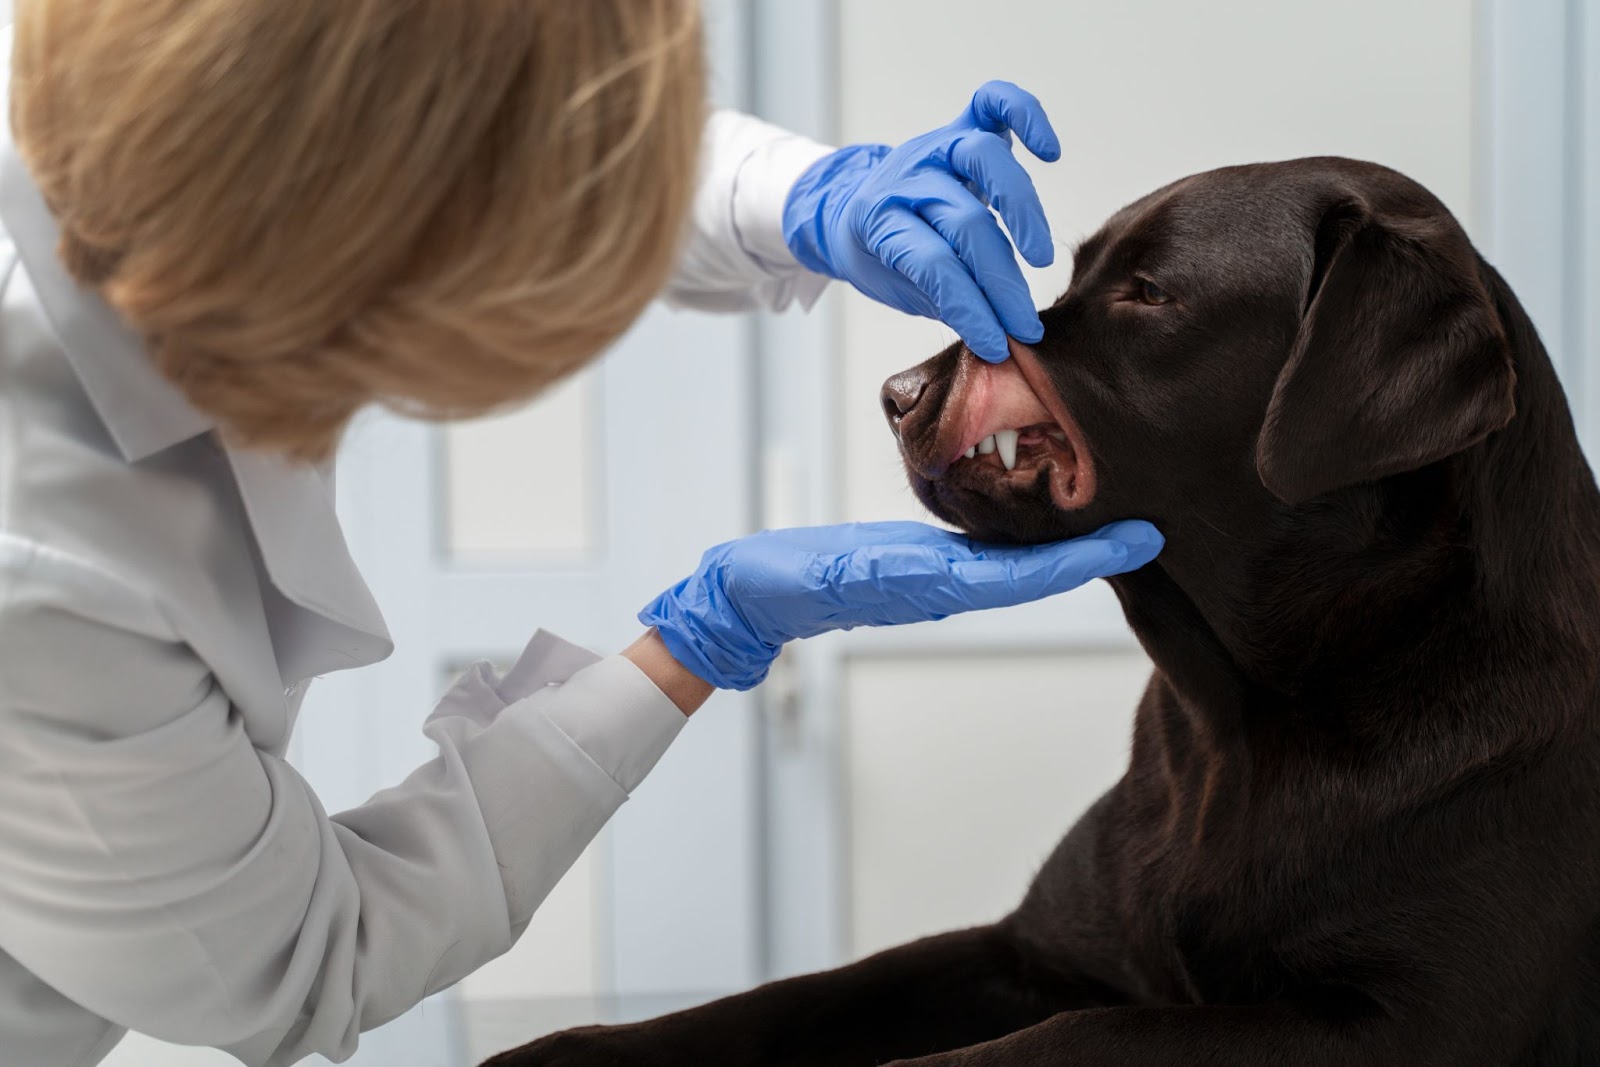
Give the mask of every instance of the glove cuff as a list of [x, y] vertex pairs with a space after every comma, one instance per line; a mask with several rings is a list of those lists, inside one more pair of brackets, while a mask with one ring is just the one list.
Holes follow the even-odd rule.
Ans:
[[707, 629], [697, 613], [686, 608], [679, 596], [680, 587], [667, 591], [639, 612], [637, 618], [644, 625], [656, 628], [668, 650], [679, 663], [702, 679], [719, 689], [746, 691], [755, 687], [765, 680], [771, 664], [781, 650], [750, 635], [739, 641], [738, 636]]

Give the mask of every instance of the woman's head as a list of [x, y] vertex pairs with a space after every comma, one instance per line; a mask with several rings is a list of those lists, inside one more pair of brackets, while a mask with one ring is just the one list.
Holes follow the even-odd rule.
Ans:
[[236, 440], [310, 459], [327, 457], [353, 413], [373, 401], [431, 417], [467, 416], [525, 399], [592, 357], [626, 328], [660, 287], [671, 268], [694, 183], [703, 110], [703, 60], [696, 0], [17, 0], [11, 117], [19, 146], [62, 228], [62, 257], [79, 280], [95, 287], [147, 338], [158, 367]]

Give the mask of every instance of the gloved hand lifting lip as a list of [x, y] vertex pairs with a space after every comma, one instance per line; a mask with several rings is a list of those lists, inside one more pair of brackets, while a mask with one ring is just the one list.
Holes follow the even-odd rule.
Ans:
[[1013, 136], [1041, 161], [1058, 160], [1062, 147], [1038, 99], [1014, 84], [996, 81], [981, 86], [955, 121], [900, 145], [852, 145], [821, 158], [799, 178], [787, 197], [783, 215], [784, 238], [797, 259], [809, 269], [849, 282], [869, 297], [908, 313], [940, 319], [954, 329], [979, 357], [995, 363], [1007, 359], [1007, 335], [1032, 342], [1042, 336], [1043, 327], [1015, 254], [1035, 266], [1047, 266], [1055, 255], [1049, 225], [1033, 182], [1012, 151]]

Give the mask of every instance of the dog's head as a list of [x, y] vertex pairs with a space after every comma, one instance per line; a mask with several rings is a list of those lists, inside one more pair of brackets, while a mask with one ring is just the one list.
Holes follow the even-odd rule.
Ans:
[[[1083, 534], [1117, 518], [1149, 518], [1167, 533], [1170, 554], [1192, 535], [1236, 534], [1264, 517], [1318, 505], [1330, 494], [1421, 469], [1463, 451], [1505, 425], [1513, 415], [1514, 371], [1507, 337], [1468, 239], [1444, 206], [1418, 184], [1386, 168], [1348, 160], [1321, 158], [1221, 169], [1182, 180], [1123, 209], [1078, 249], [1071, 286], [1042, 316], [1046, 336], [997, 367], [984, 364], [958, 345], [886, 382], [882, 396], [915, 492], [934, 513], [985, 540], [1036, 542]], [[1017, 434], [1014, 464], [1006, 437]]]

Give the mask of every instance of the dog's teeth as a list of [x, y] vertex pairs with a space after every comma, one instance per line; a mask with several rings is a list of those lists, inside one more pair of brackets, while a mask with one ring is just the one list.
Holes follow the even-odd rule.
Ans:
[[997, 444], [995, 435], [989, 435], [981, 440], [977, 446], [977, 452], [982, 455], [986, 455], [996, 452]]
[[1019, 434], [1017, 430], [1012, 429], [999, 431], [993, 436], [1004, 468], [1009, 471], [1016, 467], [1018, 442]]
[[964, 458], [969, 459], [974, 458], [977, 452], [976, 446], [972, 446], [967, 449], [964, 454]]

